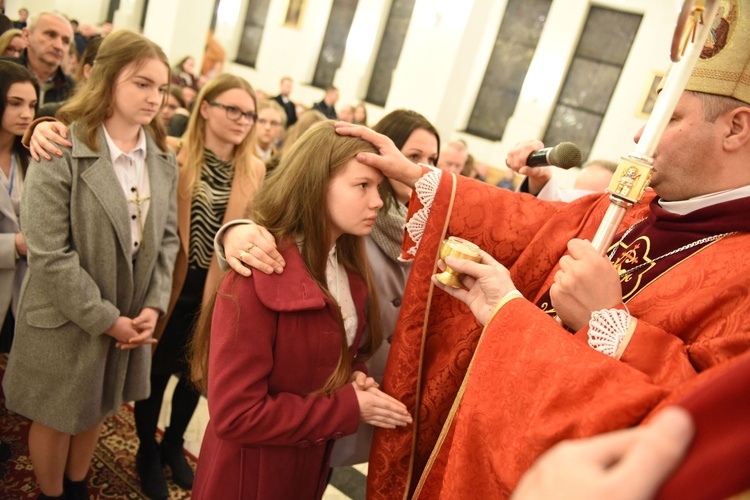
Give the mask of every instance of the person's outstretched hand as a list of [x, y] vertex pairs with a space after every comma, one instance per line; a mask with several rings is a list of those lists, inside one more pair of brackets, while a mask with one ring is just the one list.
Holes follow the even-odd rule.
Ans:
[[545, 148], [544, 144], [538, 140], [529, 140], [515, 145], [508, 153], [506, 160], [506, 165], [512, 170], [528, 178], [529, 194], [537, 195], [552, 177], [552, 173], [549, 167], [531, 167], [526, 165], [527, 158], [533, 152]]
[[361, 163], [379, 170], [388, 178], [401, 182], [413, 189], [416, 182], [422, 175], [422, 169], [404, 156], [391, 139], [366, 127], [345, 122], [336, 122], [335, 129], [338, 134], [357, 137], [361, 138], [371, 143], [377, 149], [378, 153], [359, 153], [356, 158]]
[[432, 279], [434, 284], [445, 292], [467, 304], [477, 320], [481, 325], [486, 325], [490, 316], [500, 300], [510, 292], [516, 289], [506, 268], [485, 252], [480, 249], [481, 261], [478, 263], [463, 259], [448, 257], [446, 264], [457, 272], [466, 275], [461, 279], [465, 288], [455, 288], [441, 284], [434, 275]]

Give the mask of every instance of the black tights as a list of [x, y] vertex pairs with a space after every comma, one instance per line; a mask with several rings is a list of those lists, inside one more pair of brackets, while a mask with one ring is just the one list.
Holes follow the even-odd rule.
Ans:
[[[141, 443], [141, 448], [144, 452], [155, 451], [157, 447], [155, 437], [159, 416], [166, 387], [171, 375], [151, 374], [151, 393], [148, 399], [136, 402], [134, 412], [137, 434]], [[183, 437], [186, 430], [199, 401], [200, 394], [189, 381], [186, 376], [181, 374], [172, 398], [172, 406], [169, 426], [165, 433], [164, 438], [167, 442], [181, 446]]]
[[187, 349], [194, 323], [199, 311], [207, 274], [207, 269], [189, 269], [182, 290], [151, 361], [151, 393], [148, 399], [136, 402], [134, 411], [137, 433], [141, 443], [141, 450], [145, 453], [157, 450], [155, 435], [165, 390], [172, 372], [180, 378], [173, 395], [170, 422], [164, 436], [165, 441], [176, 446], [182, 446], [183, 436], [198, 403], [200, 394], [189, 382], [189, 365], [187, 361]]

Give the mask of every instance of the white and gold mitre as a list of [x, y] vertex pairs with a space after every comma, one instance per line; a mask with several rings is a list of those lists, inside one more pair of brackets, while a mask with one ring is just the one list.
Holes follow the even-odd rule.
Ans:
[[686, 85], [686, 90], [731, 97], [750, 104], [750, 0], [721, 0], [718, 8], [718, 12], [699, 59]]

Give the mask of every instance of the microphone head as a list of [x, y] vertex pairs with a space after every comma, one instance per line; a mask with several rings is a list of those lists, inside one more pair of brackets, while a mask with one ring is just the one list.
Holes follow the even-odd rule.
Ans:
[[573, 143], [569, 142], [562, 142], [553, 148], [549, 155], [549, 163], [556, 166], [564, 169], [568, 169], [579, 165], [582, 158], [582, 153], [579, 147]]

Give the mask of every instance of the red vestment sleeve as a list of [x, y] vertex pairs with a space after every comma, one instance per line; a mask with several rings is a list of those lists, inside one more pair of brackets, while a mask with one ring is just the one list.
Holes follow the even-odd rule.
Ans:
[[469, 490], [473, 498], [507, 498], [523, 474], [540, 454], [562, 439], [588, 436], [630, 426], [640, 421], [667, 392], [650, 382], [644, 374], [592, 349], [558, 327], [553, 319], [539, 311], [535, 305], [523, 299], [513, 299], [500, 309], [482, 335], [466, 381], [459, 392], [460, 404], [451, 416], [438, 443], [439, 450], [423, 476], [419, 498], [462, 498]]

